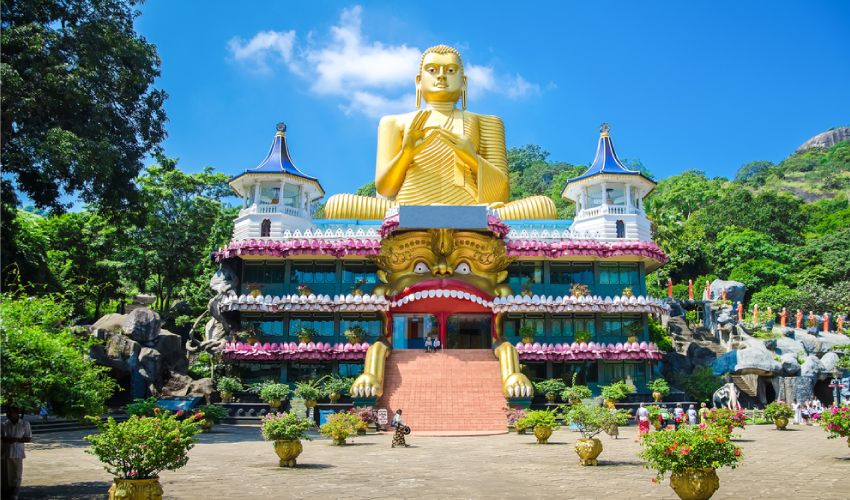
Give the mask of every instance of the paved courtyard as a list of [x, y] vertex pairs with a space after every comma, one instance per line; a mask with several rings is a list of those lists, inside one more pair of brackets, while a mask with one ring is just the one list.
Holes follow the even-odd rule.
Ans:
[[[637, 429], [634, 425], [621, 429], [621, 439], [614, 441], [603, 435], [604, 450], [596, 467], [581, 467], [572, 446], [579, 435], [564, 428], [554, 433], [548, 446], [536, 445], [533, 435], [508, 435], [448, 438], [408, 437], [409, 449], [391, 449], [389, 435], [371, 435], [357, 438], [349, 446], [337, 447], [322, 438], [305, 444], [297, 469], [279, 468], [271, 444], [262, 440], [258, 427], [220, 425], [213, 433], [201, 435], [201, 440], [190, 453], [189, 465], [176, 472], [163, 472], [161, 480], [167, 499], [293, 498], [420, 498], [539, 498], [614, 499], [677, 498], [666, 480], [661, 486], [650, 482], [655, 473], [644, 468], [636, 455], [640, 446], [635, 442]], [[779, 432], [769, 425], [747, 427], [739, 441], [745, 450], [745, 465], [735, 470], [720, 469], [721, 488], [712, 499], [850, 499], [850, 451], [845, 440], [826, 440], [826, 433], [818, 427], [791, 426], [791, 431]], [[69, 498], [74, 499], [105, 498], [111, 479], [94, 456], [84, 453], [86, 431], [36, 435], [28, 448], [21, 499]]]

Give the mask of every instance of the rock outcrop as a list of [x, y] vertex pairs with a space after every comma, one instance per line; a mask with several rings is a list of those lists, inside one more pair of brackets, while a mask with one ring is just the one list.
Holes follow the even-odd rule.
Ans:
[[712, 295], [711, 300], [718, 300], [722, 298], [722, 292], [726, 290], [726, 299], [732, 303], [743, 301], [746, 291], [746, 287], [743, 283], [734, 281], [720, 280], [719, 279], [713, 281], [710, 285], [710, 290]]
[[795, 152], [799, 152], [813, 148], [827, 148], [846, 140], [850, 140], [850, 127], [838, 127], [815, 136], [811, 138], [801, 145]]
[[133, 311], [127, 316], [122, 327], [122, 333], [129, 338], [138, 342], [144, 343], [151, 342], [157, 338], [161, 331], [162, 322], [158, 314], [151, 309], [141, 308]]

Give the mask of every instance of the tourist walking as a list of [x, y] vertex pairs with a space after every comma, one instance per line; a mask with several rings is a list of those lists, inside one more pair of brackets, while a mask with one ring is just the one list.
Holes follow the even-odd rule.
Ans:
[[698, 423], [698, 419], [697, 412], [694, 405], [690, 405], [688, 410], [687, 413], [688, 421], [690, 425], [697, 425]]
[[649, 432], [650, 423], [649, 412], [647, 408], [645, 408], [643, 403], [641, 402], [636, 414], [636, 420], [639, 424], [639, 435], [641, 435]]
[[671, 420], [671, 415], [668, 410], [666, 406], [662, 406], [659, 417], [661, 424], [662, 429], [666, 429], [669, 424], [670, 418]]
[[23, 462], [25, 455], [24, 443], [31, 442], [31, 433], [30, 424], [22, 419], [19, 408], [10, 405], [6, 410], [7, 421], [3, 422], [0, 428], [0, 467], [2, 487], [2, 499], [17, 500], [22, 480]]
[[793, 401], [792, 407], [794, 411], [794, 423], [797, 425], [803, 425], [802, 411], [802, 407], [795, 398]]
[[[613, 439], [618, 439], [619, 433], [618, 426], [616, 420], [614, 420], [607, 426], [606, 433]], [[611, 414], [616, 415], [617, 411], [614, 404], [609, 404], [608, 409]]]
[[705, 402], [701, 402], [701, 407], [699, 411], [699, 420], [701, 425], [706, 425], [706, 417], [709, 411]]
[[683, 421], [685, 413], [681, 403], [678, 403], [674, 411], [674, 429], [678, 429], [678, 427]]
[[405, 439], [405, 431], [407, 427], [404, 423], [401, 416], [402, 414], [402, 410], [398, 409], [395, 414], [392, 421], [391, 426], [395, 428], [395, 430], [392, 442], [392, 447], [400, 446], [409, 447], [410, 445], [406, 444]]

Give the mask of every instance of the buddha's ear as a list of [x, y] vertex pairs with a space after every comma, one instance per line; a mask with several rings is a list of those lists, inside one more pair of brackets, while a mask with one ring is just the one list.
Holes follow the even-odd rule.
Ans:
[[419, 109], [421, 104], [421, 75], [417, 75], [415, 78], [415, 86], [416, 90], [415, 97], [415, 103], [416, 109]]
[[462, 109], [466, 110], [467, 105], [467, 77], [463, 74], [462, 79], [461, 93]]

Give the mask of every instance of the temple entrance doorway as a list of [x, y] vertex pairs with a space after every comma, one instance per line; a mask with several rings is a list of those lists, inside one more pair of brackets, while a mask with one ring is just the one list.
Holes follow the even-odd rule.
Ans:
[[488, 314], [453, 314], [448, 318], [446, 328], [446, 348], [451, 349], [488, 349], [492, 348], [492, 329], [491, 327], [492, 315]]

